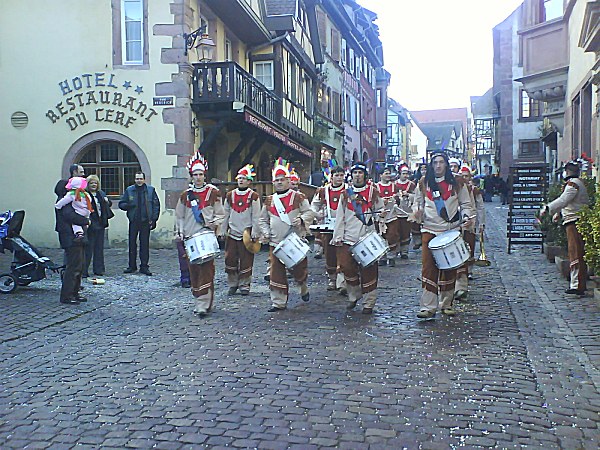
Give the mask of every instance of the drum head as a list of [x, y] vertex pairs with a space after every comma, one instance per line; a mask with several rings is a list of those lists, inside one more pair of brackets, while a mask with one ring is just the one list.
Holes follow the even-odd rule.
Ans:
[[458, 231], [454, 230], [452, 231], [448, 231], [441, 234], [432, 239], [429, 243], [429, 248], [441, 248], [452, 242], [458, 238], [462, 234]]

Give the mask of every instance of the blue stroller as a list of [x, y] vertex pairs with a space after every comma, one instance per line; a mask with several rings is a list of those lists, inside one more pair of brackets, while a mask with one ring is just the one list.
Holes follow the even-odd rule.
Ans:
[[14, 254], [10, 273], [0, 273], [0, 294], [6, 294], [14, 292], [20, 286], [26, 286], [33, 282], [45, 279], [47, 270], [57, 273], [62, 273], [64, 266], [56, 264], [48, 258], [43, 255], [20, 235], [25, 215], [24, 211], [7, 212], [0, 214], [0, 254], [6, 250]]

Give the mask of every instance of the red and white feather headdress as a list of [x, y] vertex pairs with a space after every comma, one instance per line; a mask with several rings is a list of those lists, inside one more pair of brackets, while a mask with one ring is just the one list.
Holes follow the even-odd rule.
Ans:
[[186, 166], [190, 174], [196, 171], [201, 171], [205, 174], [208, 169], [208, 164], [206, 160], [203, 155], [201, 155], [199, 151], [196, 151], [192, 157], [191, 157]]

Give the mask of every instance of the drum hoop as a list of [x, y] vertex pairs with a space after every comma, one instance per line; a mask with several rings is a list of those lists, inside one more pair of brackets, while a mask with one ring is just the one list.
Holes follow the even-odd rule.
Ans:
[[[442, 245], [431, 245], [432, 239], [428, 244], [429, 249], [432, 250], [442, 249], [447, 247], [459, 240], [464, 240], [459, 231], [459, 234], [452, 240]], [[448, 232], [455, 231], [457, 230], [449, 230]], [[442, 234], [441, 234], [435, 237], [441, 236], [443, 233]]]
[[377, 234], [375, 231], [372, 231], [363, 236], [356, 242], [350, 246], [350, 248], [351, 250], [357, 246], [374, 233]]
[[207, 234], [214, 234], [214, 232], [210, 230], [202, 230], [184, 239], [184, 242], [188, 242], [187, 241], [202, 235]]

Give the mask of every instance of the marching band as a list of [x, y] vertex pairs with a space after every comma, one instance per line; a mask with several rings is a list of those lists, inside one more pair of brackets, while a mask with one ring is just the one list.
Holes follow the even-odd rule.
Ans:
[[195, 300], [194, 313], [204, 317], [212, 308], [214, 296], [214, 257], [219, 254], [218, 236], [225, 241], [225, 268], [230, 296], [250, 294], [254, 256], [263, 244], [269, 245], [269, 282], [271, 305], [269, 313], [287, 309], [289, 293], [288, 272], [298, 285], [301, 301], [310, 301], [307, 260], [310, 249], [306, 237], [312, 233], [316, 244], [322, 246], [328, 291], [335, 291], [347, 296], [347, 309], [353, 311], [361, 300], [363, 314], [372, 314], [376, 306], [379, 266], [396, 266], [396, 258], [407, 259], [412, 234], [413, 249], [422, 248], [422, 292], [418, 319], [431, 319], [439, 311], [448, 316], [455, 316], [454, 301], [468, 296], [471, 265], [475, 262], [474, 254], [477, 231], [480, 235], [482, 248], [485, 213], [481, 191], [473, 185], [471, 168], [441, 152], [432, 155], [429, 163], [420, 165], [412, 178], [409, 167], [403, 163], [383, 169], [379, 182], [375, 183], [370, 179], [367, 164], [355, 162], [348, 172], [343, 167], [327, 164], [322, 186], [318, 188], [311, 201], [299, 190], [300, 177], [287, 161], [277, 158], [272, 169], [273, 194], [266, 197], [262, 206], [259, 194], [250, 187], [256, 174], [250, 163], [240, 169], [236, 177], [237, 187], [226, 194], [223, 200], [217, 187], [204, 181], [208, 166], [203, 156], [197, 152], [187, 164], [193, 184], [181, 194], [176, 210], [176, 240], [183, 242], [190, 271], [191, 290]]

